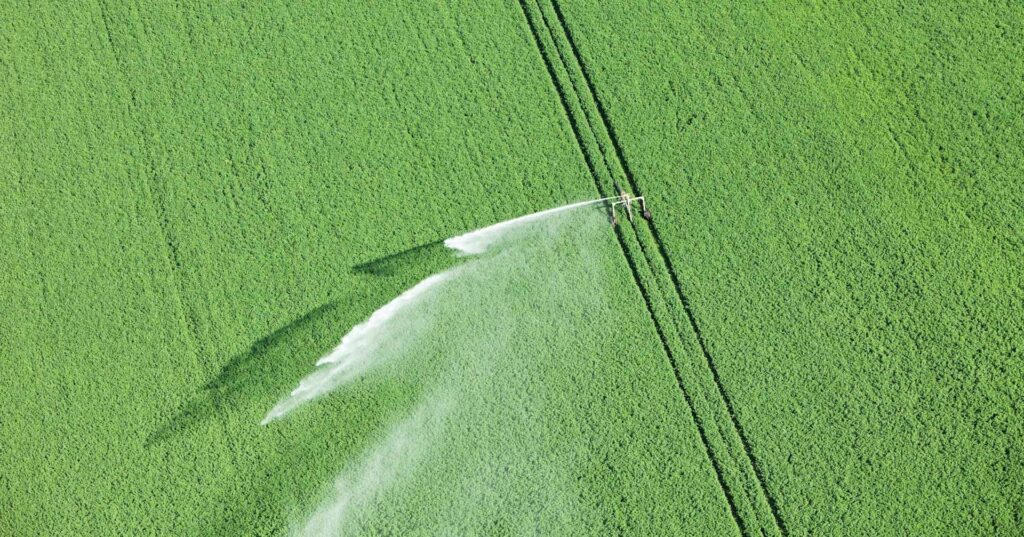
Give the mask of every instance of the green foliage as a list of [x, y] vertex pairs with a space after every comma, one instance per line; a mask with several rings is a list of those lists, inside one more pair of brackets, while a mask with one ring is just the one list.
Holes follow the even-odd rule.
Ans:
[[[102, 0], [72, 9], [61, 3], [0, 8], [0, 107], [0, 358], [0, 535], [282, 534], [337, 497], [330, 484], [356, 485], [376, 453], [396, 454], [396, 477], [374, 486], [342, 526], [372, 534], [721, 534], [777, 530], [776, 516], [790, 534], [1013, 534], [1024, 516], [1020, 355], [1024, 218], [1021, 8], [993, 4], [812, 6], [542, 2], [365, 5], [361, 2], [116, 4]], [[642, 223], [610, 233], [598, 212], [584, 212], [502, 258], [484, 260], [436, 306], [436, 338], [268, 428], [258, 421], [350, 327], [427, 275], [462, 262], [439, 244], [446, 237], [533, 211], [609, 193], [613, 182], [635, 182], [654, 210], [655, 230]]]
[[1022, 13], [1020, 7], [987, 2], [966, 7], [885, 3], [802, 6], [620, 3], [596, 7], [564, 2], [567, 20], [637, 182], [655, 210], [656, 224], [748, 440], [789, 531], [795, 533], [1014, 535], [1022, 524], [1024, 492], [1019, 456], [1024, 438], [1019, 394], [1024, 393], [1020, 362], [1024, 202], [1022, 123]]
[[[347, 6], [88, 6], [69, 18], [66, 7], [38, 5], [2, 18], [7, 37], [0, 52], [11, 77], [4, 95], [2, 174], [4, 277], [3, 373], [0, 377], [0, 534], [279, 534], [306, 517], [336, 475], [355, 463], [409, 413], [427, 390], [408, 377], [370, 377], [267, 429], [257, 425], [264, 414], [344, 332], [420, 278], [452, 261], [429, 247], [404, 256], [396, 254], [520, 214], [595, 196], [567, 126], [515, 5], [369, 8], [353, 3]], [[468, 415], [458, 421], [474, 429], [450, 440], [453, 457], [425, 480], [443, 484], [458, 460], [472, 460], [487, 494], [445, 524], [504, 532], [537, 527], [557, 532], [630, 528], [652, 532], [724, 533], [732, 525], [693, 427], [680, 407], [671, 372], [652, 339], [641, 303], [610, 237], [599, 234], [591, 260], [596, 276], [569, 287], [571, 271], [562, 276], [561, 317], [528, 317], [531, 309], [553, 310], [543, 295], [524, 291], [508, 324], [545, 330], [486, 355], [497, 364], [529, 364], [501, 373], [552, 400], [533, 420], [516, 421], [517, 390], [507, 389], [487, 399], [486, 385], [462, 384], [508, 425], [502, 429]], [[565, 494], [591, 516], [581, 519], [552, 504], [546, 517], [523, 520], [545, 496], [534, 492]], [[429, 522], [413, 504], [403, 516], [369, 522], [405, 529]], [[609, 293], [599, 310], [575, 308], [570, 301], [597, 291]], [[493, 468], [482, 446], [457, 447], [476, 438], [493, 439]], [[544, 477], [556, 477], [569, 488], [550, 489]], [[458, 336], [441, 332], [438, 345]]]

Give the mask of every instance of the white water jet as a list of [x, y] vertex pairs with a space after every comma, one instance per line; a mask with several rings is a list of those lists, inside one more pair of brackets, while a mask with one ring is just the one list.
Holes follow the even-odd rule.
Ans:
[[[300, 381], [299, 386], [274, 406], [261, 421], [262, 426], [284, 416], [293, 410], [333, 390], [352, 379], [376, 363], [382, 352], [410, 342], [409, 326], [399, 323], [399, 319], [417, 305], [422, 304], [431, 291], [443, 282], [452, 279], [468, 265], [464, 265], [426, 278], [373, 313], [367, 320], [351, 329], [342, 339], [338, 346], [316, 362], [316, 369]], [[461, 256], [481, 254], [516, 230], [524, 226], [570, 210], [596, 205], [613, 198], [605, 198], [569, 204], [508, 220], [445, 240], [445, 247], [458, 251]]]
[[[535, 531], [541, 516], [546, 527], [573, 527], [574, 521], [584, 519], [587, 506], [578, 504], [583, 496], [572, 471], [574, 439], [563, 435], [537, 435], [538, 442], [521, 442], [523, 438], [545, 430], [551, 405], [564, 399], [554, 398], [534, 380], [547, 378], [535, 350], [572, 321], [562, 320], [560, 304], [601, 299], [601, 293], [579, 288], [575, 271], [593, 276], [603, 265], [588, 257], [606, 233], [607, 225], [594, 207], [604, 199], [563, 206], [503, 222], [449, 239], [444, 245], [463, 256], [484, 255], [466, 259], [458, 267], [423, 280], [350, 329], [335, 348], [320, 358], [314, 371], [264, 418], [264, 425], [339, 387], [374, 366], [377, 373], [393, 372], [399, 382], [416, 379], [415, 403], [400, 402], [400, 417], [391, 404], [378, 410], [381, 415], [396, 416], [354, 458], [349, 454], [332, 482], [326, 482], [317, 502], [305, 507], [287, 528], [291, 535], [345, 535], [379, 531], [449, 535], [480, 533], [496, 528], [508, 533]], [[497, 526], [493, 521], [505, 513], [518, 514]], [[520, 400], [521, 393], [530, 393], [529, 405]]]
[[429, 290], [438, 284], [452, 277], [458, 269], [455, 269], [430, 276], [404, 292], [387, 304], [374, 312], [366, 321], [356, 326], [347, 334], [343, 337], [338, 347], [318, 360], [317, 366], [330, 363], [350, 363], [354, 360], [360, 358], [357, 352], [370, 351], [379, 344], [379, 338], [373, 337], [388, 322], [404, 309], [423, 297]]
[[508, 233], [517, 229], [524, 225], [567, 211], [599, 204], [613, 198], [606, 198], [570, 204], [534, 213], [508, 220], [444, 240], [445, 247], [456, 250], [462, 255], [474, 255], [483, 253], [493, 244], [505, 237]]
[[301, 380], [299, 386], [275, 405], [261, 421], [261, 425], [265, 425], [285, 415], [296, 408], [333, 390], [366, 370], [375, 363], [374, 359], [384, 347], [408, 337], [408, 333], [401, 333], [396, 324], [410, 309], [419, 304], [440, 284], [454, 277], [463, 267], [456, 268], [430, 276], [409, 289], [375, 312], [365, 321], [356, 326], [345, 335], [337, 347], [318, 360], [316, 370]]

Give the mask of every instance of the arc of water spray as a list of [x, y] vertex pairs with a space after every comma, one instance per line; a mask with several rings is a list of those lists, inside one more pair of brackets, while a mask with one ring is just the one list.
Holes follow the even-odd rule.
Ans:
[[615, 198], [604, 198], [570, 204], [526, 215], [505, 221], [461, 235], [444, 240], [445, 247], [458, 251], [461, 255], [475, 255], [483, 253], [493, 244], [501, 239], [505, 234], [526, 224], [550, 217], [559, 213], [571, 210], [595, 205]]
[[[394, 326], [401, 315], [424, 300], [429, 294], [443, 283], [457, 277], [464, 270], [465, 265], [427, 277], [373, 313], [367, 320], [352, 328], [335, 348], [316, 362], [317, 369], [301, 380], [299, 386], [274, 406], [261, 421], [262, 426], [284, 416], [293, 410], [335, 389], [374, 365], [374, 353], [378, 352], [386, 342], [391, 341]], [[604, 198], [569, 204], [511, 219], [444, 240], [445, 246], [458, 252], [460, 256], [479, 255], [498, 243], [509, 233], [523, 226], [567, 211], [595, 205], [614, 198]]]
[[426, 278], [373, 313], [370, 318], [356, 326], [344, 336], [337, 347], [317, 361], [317, 370], [301, 380], [299, 386], [272, 408], [260, 423], [265, 425], [283, 416], [292, 410], [329, 392], [371, 367], [373, 354], [389, 341], [392, 325], [399, 314], [411, 306], [421, 301], [434, 289], [460, 272], [461, 266]]

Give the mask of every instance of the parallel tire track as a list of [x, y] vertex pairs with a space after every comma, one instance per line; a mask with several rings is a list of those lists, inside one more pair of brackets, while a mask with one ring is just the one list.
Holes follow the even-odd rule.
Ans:
[[[638, 221], [616, 228], [616, 235], [676, 378], [677, 384], [688, 407], [733, 517], [742, 533], [749, 535], [786, 535], [786, 531], [774, 500], [767, 491], [762, 470], [751, 450], [692, 309], [655, 225]], [[556, 91], [585, 162], [602, 198], [611, 195], [613, 182], [621, 180], [637, 195], [643, 195], [628, 163], [557, 0], [518, 0], [529, 29]]]
[[[526, 4], [526, 0], [519, 0], [523, 12], [532, 36], [560, 100], [581, 154], [601, 196], [606, 198], [612, 189], [604, 187], [599, 170], [608, 170], [595, 165], [593, 153], [585, 148], [589, 145], [584, 138], [584, 132], [593, 134], [589, 131], [583, 131], [573, 116], [575, 108], [568, 97], [552, 60], [545, 52], [546, 48], [535, 20]], [[621, 227], [616, 227], [615, 232], [630, 270], [639, 289], [662, 345], [663, 349], [671, 364], [675, 363], [672, 347], [655, 311], [654, 301], [655, 297], [644, 283], [647, 278], [641, 276], [640, 267], [629, 253], [631, 248]], [[701, 421], [697, 420], [693, 403], [686, 389], [678, 368], [672, 366], [677, 383], [687, 404], [691, 419], [695, 422], [704, 447], [727, 503], [731, 515], [738, 525], [743, 520], [737, 513], [736, 503], [723, 478], [723, 470], [718, 459], [710, 451], [708, 438]]]

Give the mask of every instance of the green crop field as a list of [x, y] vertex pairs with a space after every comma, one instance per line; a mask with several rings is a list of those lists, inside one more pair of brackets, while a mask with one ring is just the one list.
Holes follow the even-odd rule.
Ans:
[[[0, 535], [1019, 535], [1024, 517], [1024, 6], [1010, 2], [941, 3], [585, 2], [543, 0], [368, 3], [364, 2], [122, 2], [7, 4], [0, 13]], [[616, 185], [645, 198], [653, 218], [610, 222], [607, 203], [566, 211], [513, 229], [479, 255], [459, 255], [441, 241], [529, 213], [617, 194]], [[344, 337], [358, 351], [330, 391], [266, 425], [260, 424]], [[445, 277], [419, 299], [391, 301], [433, 274]]]

